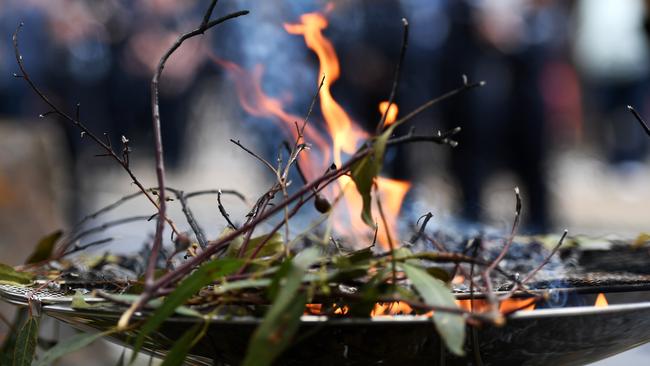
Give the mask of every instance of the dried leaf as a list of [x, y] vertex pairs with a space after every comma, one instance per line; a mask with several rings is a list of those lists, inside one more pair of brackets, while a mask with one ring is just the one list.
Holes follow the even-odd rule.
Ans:
[[176, 288], [153, 313], [147, 320], [140, 329], [134, 344], [133, 360], [142, 347], [147, 336], [156, 329], [183, 304], [188, 299], [199, 291], [204, 286], [222, 277], [230, 274], [239, 269], [245, 263], [240, 259], [224, 258], [205, 263], [180, 283]]
[[244, 366], [260, 366], [271, 365], [275, 359], [289, 346], [291, 339], [300, 325], [300, 320], [307, 298], [305, 293], [299, 291], [307, 268], [318, 259], [318, 251], [314, 249], [307, 249], [291, 260], [287, 260], [283, 265], [289, 266], [287, 271], [279, 271], [276, 275], [279, 286], [275, 299], [260, 325], [254, 333], [249, 344], [246, 356], [243, 363]]
[[650, 242], [650, 233], [641, 232], [637, 237], [632, 244], [633, 249], [634, 248], [638, 248], [649, 242]]
[[49, 259], [51, 256], [54, 248], [56, 244], [63, 234], [62, 230], [58, 230], [40, 239], [35, 249], [25, 262], [27, 264], [37, 263]]
[[173, 346], [167, 354], [161, 366], [170, 366], [183, 365], [186, 357], [192, 347], [195, 343], [195, 339], [199, 336], [204, 325], [199, 322], [187, 331], [179, 338], [175, 342]]
[[[428, 305], [450, 308], [458, 308], [455, 299], [449, 288], [441, 281], [431, 276], [424, 270], [411, 264], [401, 263], [400, 265], [412, 283], [414, 287]], [[463, 355], [465, 350], [463, 348], [465, 340], [465, 319], [460, 315], [439, 311], [435, 311], [433, 317], [436, 328], [448, 349], [456, 355]]]
[[380, 135], [376, 137], [372, 143], [373, 152], [360, 160], [351, 167], [351, 177], [354, 182], [356, 187], [362, 198], [363, 202], [363, 206], [361, 216], [362, 220], [369, 226], [375, 228], [375, 222], [372, 217], [371, 209], [372, 205], [371, 191], [375, 179], [382, 169], [384, 155], [387, 142], [393, 132], [395, 125], [391, 125]]
[[0, 263], [0, 283], [18, 284], [22, 284], [24, 285], [32, 283], [33, 275], [27, 272], [22, 272], [16, 271], [13, 267]]
[[78, 334], [64, 341], [62, 341], [44, 353], [42, 357], [36, 362], [34, 366], [45, 366], [52, 365], [60, 358], [68, 354], [79, 350], [89, 345], [95, 341], [108, 335], [114, 332], [114, 330], [110, 330], [105, 332], [92, 334], [84, 333]]
[[26, 322], [20, 330], [17, 337], [14, 351], [13, 366], [31, 366], [35, 353], [39, 332], [40, 318], [36, 317], [29, 317]]

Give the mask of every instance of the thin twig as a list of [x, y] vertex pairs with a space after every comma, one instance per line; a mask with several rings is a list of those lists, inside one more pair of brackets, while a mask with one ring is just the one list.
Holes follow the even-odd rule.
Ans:
[[393, 104], [399, 84], [400, 77], [401, 73], [401, 66], [405, 57], [406, 51], [408, 46], [409, 24], [406, 18], [402, 18], [403, 28], [403, 35], [401, 48], [399, 57], [398, 62], [395, 69], [392, 87], [390, 93], [388, 101], [388, 105], [386, 109], [382, 115], [377, 125], [376, 130], [376, 135], [379, 135], [383, 129], [388, 114]]
[[230, 216], [227, 212], [221, 201], [221, 192], [218, 192], [217, 195], [218, 209], [221, 214], [227, 222], [229, 226], [233, 229], [237, 229], [237, 226], [230, 220]]
[[81, 245], [76, 245], [70, 250], [64, 253], [61, 257], [70, 255], [74, 253], [88, 249], [88, 248], [104, 244], [110, 242], [114, 240], [114, 238], [110, 237], [108, 238], [100, 239], [92, 242]]
[[267, 167], [269, 168], [274, 175], [278, 175], [277, 169], [269, 162], [258, 154], [247, 148], [238, 140], [230, 139], [231, 142], [236, 145], [249, 154], [254, 157], [261, 162]]
[[397, 267], [395, 255], [395, 246], [388, 226], [388, 222], [385, 216], [381, 200], [377, 193], [377, 187], [375, 183], [376, 201], [380, 217], [382, 221], [384, 229], [389, 246], [389, 250], [391, 259], [391, 263], [392, 281], [394, 287], [397, 286]]
[[166, 187], [167, 190], [173, 193], [179, 201], [181, 205], [181, 209], [185, 216], [186, 220], [190, 226], [195, 235], [198, 242], [202, 249], [207, 245], [207, 239], [204, 232], [200, 226], [195, 218], [193, 213], [187, 201], [187, 196], [183, 191], [174, 189], [169, 187]]
[[628, 109], [634, 116], [644, 130], [649, 137], [650, 135], [650, 128], [643, 118], [640, 115], [632, 106], [628, 105], [627, 107]]
[[401, 124], [406, 122], [412, 119], [421, 113], [433, 106], [443, 101], [468, 90], [478, 87], [484, 86], [486, 82], [482, 81], [473, 83], [468, 83], [465, 79], [463, 85], [460, 87], [428, 101], [423, 104], [405, 116], [393, 123], [397, 124]]
[[420, 219], [424, 219], [422, 224], [416, 233], [409, 239], [408, 243], [411, 245], [415, 244], [420, 238], [423, 235], [427, 225], [430, 220], [433, 216], [434, 215], [430, 212], [429, 212], [419, 218], [418, 221], [419, 223]]
[[[12, 39], [15, 56], [21, 75], [13, 74], [25, 80], [33, 91], [37, 94], [40, 99], [48, 105], [51, 109], [49, 113], [53, 113], [68, 121], [81, 130], [81, 136], [88, 136], [105, 152], [104, 156], [108, 156], [114, 159], [128, 174], [132, 181], [157, 209], [159, 208], [158, 204], [154, 198], [149, 194], [130, 168], [127, 160], [122, 159], [106, 142], [101, 139], [90, 130], [77, 118], [71, 116], [63, 111], [50, 100], [40, 89], [34, 82], [29, 75], [24, 64], [23, 57], [20, 51], [18, 41], [18, 35], [24, 24], [21, 22], [14, 33]], [[179, 233], [172, 220], [163, 216], [174, 232]], [[77, 104], [76, 115], [78, 117], [80, 104]]]
[[214, 20], [209, 20], [216, 4], [216, 0], [212, 0], [204, 16], [203, 20], [197, 29], [181, 35], [167, 51], [163, 55], [160, 59], [151, 82], [151, 97], [152, 119], [155, 147], [156, 173], [160, 197], [158, 209], [159, 214], [153, 243], [145, 275], [145, 288], [153, 286], [155, 267], [160, 249], [162, 245], [162, 236], [164, 228], [164, 219], [166, 215], [165, 188], [165, 169], [164, 165], [160, 115], [159, 106], [159, 81], [166, 63], [170, 56], [188, 39], [202, 34], [209, 29], [227, 20], [248, 14], [248, 11], [239, 11]]

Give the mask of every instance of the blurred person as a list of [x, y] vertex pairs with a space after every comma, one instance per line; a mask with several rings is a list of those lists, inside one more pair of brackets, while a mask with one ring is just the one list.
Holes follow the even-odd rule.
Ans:
[[448, 10], [451, 21], [450, 33], [444, 45], [441, 72], [441, 86], [444, 91], [458, 87], [460, 75], [467, 74], [470, 80], [485, 80], [488, 84], [483, 88], [463, 95], [441, 104], [442, 117], [450, 128], [459, 123], [463, 129], [459, 137], [460, 145], [451, 152], [451, 171], [457, 177], [462, 195], [462, 216], [470, 222], [480, 222], [483, 218], [482, 202], [484, 185], [492, 174], [499, 168], [506, 167], [517, 175], [524, 189], [525, 209], [528, 232], [537, 233], [548, 231], [550, 225], [545, 164], [547, 147], [545, 109], [540, 85], [543, 72], [560, 37], [558, 28], [561, 21], [562, 8], [550, 1], [509, 0], [505, 1], [481, 0], [450, 2]]
[[585, 89], [584, 98], [585, 109], [591, 111], [599, 125], [595, 130], [604, 147], [608, 161], [623, 170], [632, 169], [646, 158], [648, 144], [647, 137], [640, 132], [637, 126], [629, 122], [629, 113], [625, 107], [631, 105], [641, 108], [647, 96], [649, 64], [648, 32], [644, 29], [644, 22], [647, 18], [648, 10], [646, 3], [642, 0], [617, 1], [613, 0], [587, 1], [580, 0], [576, 2], [574, 11], [575, 25], [573, 56]]

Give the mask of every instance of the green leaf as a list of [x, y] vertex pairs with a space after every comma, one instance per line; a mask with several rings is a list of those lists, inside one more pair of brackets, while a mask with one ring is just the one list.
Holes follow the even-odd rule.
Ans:
[[12, 267], [5, 264], [0, 263], [0, 283], [19, 284], [29, 284], [32, 282], [33, 276], [31, 273], [25, 272], [21, 272], [17, 271]]
[[[441, 281], [431, 276], [424, 270], [416, 266], [405, 263], [399, 264], [410, 280], [417, 291], [428, 305], [450, 308], [458, 308], [455, 299], [449, 288]], [[464, 355], [465, 327], [466, 327], [464, 318], [460, 315], [439, 311], [434, 311], [433, 320], [438, 331], [445, 344], [450, 351], [457, 355]]]
[[[13, 351], [16, 347], [16, 343], [17, 337], [19, 332], [15, 331], [10, 331], [7, 335], [0, 349], [0, 366], [13, 366]], [[14, 318], [12, 322], [12, 330], [21, 328], [26, 321], [28, 316], [28, 312], [27, 308], [18, 308], [15, 314]]]
[[39, 332], [40, 318], [36, 317], [29, 317], [24, 325], [19, 332], [16, 341], [16, 347], [14, 350], [13, 366], [31, 366], [35, 353]]
[[[271, 236], [257, 255], [256, 257], [259, 258], [269, 257], [284, 253], [284, 243], [280, 233], [276, 232]], [[260, 244], [269, 236], [267, 235], [262, 235], [250, 239], [242, 258], [249, 258]], [[243, 238], [240, 236], [233, 240], [232, 240], [227, 250], [226, 257], [238, 257], [240, 249], [243, 244]]]
[[59, 342], [57, 345], [45, 352], [39, 360], [35, 364], [35, 366], [45, 366], [52, 365], [60, 358], [68, 354], [84, 348], [97, 340], [115, 332], [115, 330], [110, 330], [105, 332], [92, 334], [86, 333], [80, 333], [64, 341]]
[[170, 366], [183, 365], [184, 362], [187, 355], [195, 343], [196, 338], [200, 333], [205, 324], [198, 323], [183, 334], [174, 344], [166, 356], [161, 366]]
[[86, 302], [83, 296], [83, 294], [80, 290], [76, 290], [75, 294], [72, 299], [71, 303], [71, 307], [77, 309], [85, 309], [90, 308], [93, 306]]
[[27, 264], [37, 263], [48, 259], [51, 257], [53, 250], [56, 244], [63, 234], [62, 230], [58, 230], [40, 239], [35, 249], [25, 262]]
[[241, 259], [224, 258], [205, 263], [180, 283], [176, 288], [153, 313], [147, 320], [140, 329], [134, 344], [133, 361], [142, 347], [147, 336], [156, 329], [183, 304], [188, 299], [199, 291], [204, 286], [224, 276], [231, 274], [240, 268], [244, 263]]
[[372, 217], [371, 207], [372, 207], [371, 191], [375, 179], [382, 169], [384, 155], [387, 142], [393, 132], [396, 125], [392, 124], [382, 134], [376, 137], [372, 143], [373, 152], [369, 154], [351, 166], [351, 177], [358, 191], [362, 197], [363, 205], [361, 216], [362, 220], [370, 227], [375, 228], [375, 222]]
[[260, 325], [254, 333], [249, 344], [246, 356], [242, 365], [247, 366], [260, 366], [271, 365], [275, 359], [288, 347], [292, 338], [300, 324], [300, 318], [303, 313], [307, 297], [305, 293], [299, 291], [306, 271], [318, 258], [318, 251], [314, 249], [308, 249], [303, 251], [292, 260], [287, 260], [289, 268], [287, 271], [279, 271], [276, 275], [280, 284], [274, 301]]

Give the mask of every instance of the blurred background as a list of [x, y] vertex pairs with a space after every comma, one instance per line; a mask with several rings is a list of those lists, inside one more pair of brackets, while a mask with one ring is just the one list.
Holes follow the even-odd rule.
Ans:
[[[301, 14], [320, 11], [330, 23], [323, 33], [332, 41], [342, 72], [331, 93], [359, 126], [371, 132], [380, 116], [377, 105], [388, 97], [402, 37], [401, 17], [410, 21], [410, 40], [396, 101], [402, 115], [433, 97], [460, 86], [463, 73], [472, 81], [485, 80], [488, 84], [429, 110], [410, 124], [422, 133], [462, 126], [456, 149], [417, 143], [388, 153], [384, 175], [413, 183], [401, 212], [408, 221], [432, 210], [439, 228], [451, 226], [473, 231], [479, 223], [506, 228], [511, 224], [514, 204], [513, 186], [520, 186], [524, 200], [524, 232], [536, 234], [569, 229], [572, 234], [630, 238], [650, 229], [650, 170], [647, 159], [649, 139], [625, 107], [630, 104], [649, 117], [650, 6], [645, 1], [462, 0], [365, 0], [260, 2], [221, 0], [216, 14], [247, 8], [251, 13], [188, 42], [169, 60], [160, 90], [163, 133], [170, 185], [181, 189], [234, 188], [254, 198], [271, 185], [273, 177], [227, 140], [234, 137], [272, 161], [285, 134], [283, 127], [264, 114], [251, 114], [237, 97], [236, 78], [216, 60], [227, 60], [252, 73], [259, 67], [260, 88], [291, 114], [304, 116], [318, 81], [318, 61], [299, 36], [288, 34], [282, 24], [298, 22]], [[20, 46], [30, 77], [63, 109], [72, 113], [79, 102], [82, 120], [99, 135], [104, 133], [117, 145], [123, 135], [131, 141], [133, 170], [146, 187], [154, 185], [149, 83], [159, 57], [180, 33], [196, 27], [208, 1], [141, 0], [135, 1], [0, 0], [0, 254], [1, 263], [20, 264], [40, 237], [58, 228], [66, 228], [88, 213], [136, 189], [122, 170], [79, 135], [79, 131], [53, 117], [37, 118], [48, 109], [24, 83], [11, 75], [17, 70], [10, 38], [20, 20], [24, 22]], [[153, 223], [138, 223], [118, 229], [111, 250], [138, 251], [153, 232]], [[195, 210], [209, 233], [215, 235], [223, 226], [214, 202], [197, 201]], [[113, 213], [113, 217], [152, 212], [144, 198]], [[226, 196], [223, 201], [233, 216], [241, 217], [247, 208]], [[647, 357], [650, 350], [641, 350], [611, 364]]]

